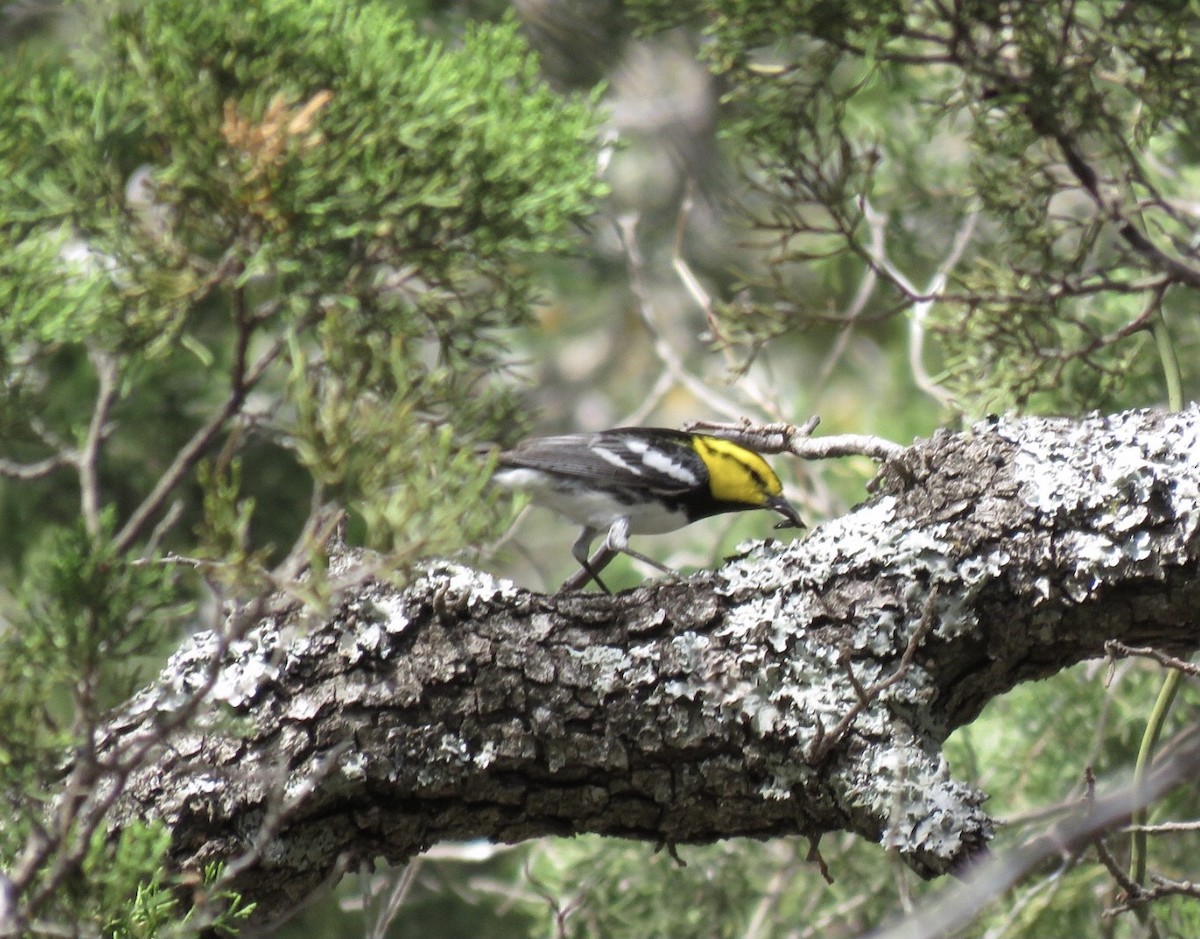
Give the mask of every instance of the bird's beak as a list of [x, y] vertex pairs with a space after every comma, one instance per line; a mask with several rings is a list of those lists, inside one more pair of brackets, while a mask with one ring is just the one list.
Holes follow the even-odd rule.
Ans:
[[774, 526], [775, 529], [796, 528], [806, 528], [805, 524], [797, 511], [786, 498], [780, 495], [769, 497], [765, 505], [786, 517]]

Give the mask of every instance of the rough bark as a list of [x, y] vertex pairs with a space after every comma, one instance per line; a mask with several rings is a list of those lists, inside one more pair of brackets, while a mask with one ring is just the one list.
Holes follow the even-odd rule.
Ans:
[[[1196, 648], [1200, 605], [1196, 531], [1200, 515], [1200, 410], [1174, 415], [1143, 411], [1079, 420], [995, 420], [919, 442], [883, 467], [869, 502], [790, 543], [759, 542], [718, 570], [649, 584], [622, 594], [536, 594], [461, 566], [434, 563], [401, 592], [371, 581], [346, 594], [330, 614], [317, 620], [298, 610], [266, 619], [227, 650], [202, 708], [128, 777], [116, 819], [162, 818], [174, 833], [172, 857], [181, 867], [239, 859], [233, 884], [267, 916], [293, 905], [341, 862], [376, 856], [399, 862], [443, 838], [485, 838], [504, 841], [587, 832], [673, 843], [849, 830], [886, 844], [926, 877], [953, 871], [978, 853], [992, 833], [980, 793], [951, 776], [939, 750], [946, 736], [1006, 689], [1102, 653], [1108, 639], [1181, 651]], [[174, 656], [158, 681], [114, 715], [105, 732], [105, 750], [116, 755], [158, 735], [163, 721], [210, 673], [219, 642], [203, 634]]]

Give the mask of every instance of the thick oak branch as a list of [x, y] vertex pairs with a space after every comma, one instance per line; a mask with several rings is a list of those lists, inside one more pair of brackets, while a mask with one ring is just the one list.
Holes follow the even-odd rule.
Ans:
[[[720, 569], [619, 594], [535, 594], [458, 565], [433, 564], [404, 591], [367, 581], [322, 619], [296, 612], [268, 619], [232, 647], [198, 720], [169, 736], [129, 777], [117, 819], [163, 818], [173, 833], [173, 859], [181, 866], [240, 859], [234, 885], [268, 913], [286, 909], [340, 863], [377, 855], [400, 861], [441, 839], [482, 837], [503, 841], [587, 831], [667, 842], [851, 830], [885, 843], [927, 877], [954, 870], [977, 854], [992, 832], [978, 792], [951, 777], [939, 750], [944, 738], [1007, 688], [1102, 653], [1108, 639], [1181, 652], [1197, 647], [1200, 600], [1196, 533], [1200, 515], [1200, 410], [1175, 415], [1141, 411], [1081, 420], [996, 420], [918, 443], [885, 464], [869, 502], [790, 544], [758, 543]], [[202, 677], [218, 643], [202, 634], [175, 656], [159, 680], [111, 718], [104, 747], [113, 759], [148, 738]]]

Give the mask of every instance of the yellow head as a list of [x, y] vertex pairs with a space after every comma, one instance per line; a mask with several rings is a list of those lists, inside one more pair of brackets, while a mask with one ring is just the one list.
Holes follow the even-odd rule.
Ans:
[[691, 442], [708, 469], [710, 490], [713, 497], [720, 501], [756, 507], [768, 507], [782, 491], [780, 480], [763, 458], [756, 453], [724, 439], [693, 434]]

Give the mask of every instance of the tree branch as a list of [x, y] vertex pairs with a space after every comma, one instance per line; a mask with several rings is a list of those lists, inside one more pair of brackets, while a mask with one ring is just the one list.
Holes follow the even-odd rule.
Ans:
[[[233, 885], [267, 917], [287, 909], [336, 867], [379, 856], [399, 863], [441, 839], [486, 838], [499, 842], [586, 831], [669, 843], [850, 831], [882, 843], [924, 877], [959, 871], [978, 857], [992, 832], [981, 793], [951, 776], [939, 750], [947, 735], [1000, 693], [1086, 658], [1104, 656], [1109, 640], [1181, 653], [1196, 648], [1200, 629], [1200, 408], [1178, 414], [1138, 411], [1107, 417], [986, 421], [963, 433], [940, 432], [886, 462], [870, 501], [791, 544], [759, 543], [718, 569], [618, 594], [537, 594], [458, 565], [432, 563], [404, 591], [365, 579], [326, 613], [274, 611], [223, 652], [211, 634], [198, 635], [173, 658], [157, 681], [113, 715], [102, 736], [102, 754], [150, 740], [146, 762], [131, 772], [113, 821], [161, 818], [173, 833], [172, 862], [184, 870], [223, 860], [237, 872]], [[222, 660], [206, 704], [189, 726], [162, 730], [176, 706], [211, 671], [214, 655]], [[335, 556], [331, 573], [342, 581], [364, 560], [350, 553]], [[843, 733], [812, 760], [822, 728], [837, 727], [850, 714]]]
[[198, 429], [178, 453], [151, 491], [130, 517], [114, 539], [114, 549], [119, 552], [127, 551], [142, 533], [152, 517], [156, 514], [185, 476], [196, 464], [241, 408], [247, 394], [283, 350], [283, 341], [275, 340], [248, 369], [244, 364], [250, 336], [248, 328], [238, 339], [235, 365], [229, 393], [221, 406], [202, 427]]

